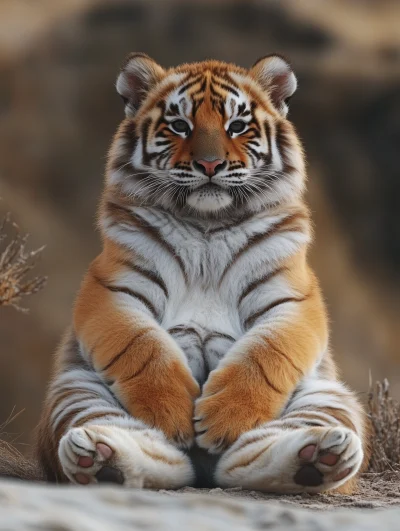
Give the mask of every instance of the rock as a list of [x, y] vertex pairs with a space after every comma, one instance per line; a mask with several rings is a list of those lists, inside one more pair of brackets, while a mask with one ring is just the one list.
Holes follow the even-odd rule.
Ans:
[[250, 501], [196, 493], [178, 493], [171, 497], [167, 493], [124, 489], [119, 487], [97, 487], [89, 488], [70, 486], [52, 486], [4, 480], [0, 482], [0, 530], [29, 530], [70, 531], [134, 530], [197, 531], [204, 530], [211, 531], [279, 530], [314, 531], [327, 531], [336, 529], [354, 531], [367, 531], [379, 528], [386, 531], [397, 530], [400, 519], [400, 508], [374, 512], [358, 510], [313, 511], [286, 505], [275, 501]]

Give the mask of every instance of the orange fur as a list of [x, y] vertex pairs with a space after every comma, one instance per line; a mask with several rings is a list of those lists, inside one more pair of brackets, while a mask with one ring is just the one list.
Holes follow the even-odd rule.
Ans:
[[199, 394], [199, 387], [187, 367], [182, 362], [177, 352], [178, 348], [164, 330], [152, 322], [133, 318], [113, 303], [113, 293], [106, 289], [103, 283], [113, 280], [113, 273], [124, 256], [123, 252], [119, 252], [118, 247], [110, 242], [106, 244], [103, 253], [92, 264], [84, 280], [75, 305], [74, 322], [77, 335], [84, 343], [90, 354], [90, 359], [97, 371], [101, 371], [105, 380], [114, 384], [118, 398], [130, 414], [151, 426], [161, 429], [170, 439], [189, 442], [193, 439], [193, 401]]
[[214, 442], [226, 447], [232, 444], [243, 433], [277, 417], [303, 375], [307, 373], [315, 363], [317, 355], [323, 348], [327, 341], [328, 330], [325, 311], [317, 281], [312, 273], [305, 265], [303, 256], [299, 255], [296, 259], [292, 259], [286, 275], [304, 299], [298, 303], [300, 306], [295, 319], [280, 327], [267, 336], [262, 332], [254, 333], [242, 343], [243, 359], [230, 361], [211, 373], [196, 407], [196, 417], [201, 417], [208, 429], [206, 438], [209, 443]]
[[[336, 365], [327, 349], [328, 329], [326, 312], [317, 279], [308, 265], [306, 244], [276, 266], [270, 277], [279, 274], [290, 292], [296, 294], [276, 303], [292, 302], [294, 309], [281, 319], [261, 322], [257, 319], [269, 310], [267, 306], [244, 320], [242, 335], [216, 368], [210, 372], [194, 409], [194, 402], [200, 395], [200, 389], [177, 342], [161, 325], [154, 305], [141, 293], [133, 292], [135, 286], [116, 286], [127, 261], [133, 269], [139, 254], [116, 243], [102, 230], [103, 250], [91, 265], [83, 281], [74, 309], [73, 330], [68, 333], [56, 356], [54, 378], [72, 367], [88, 362], [124, 408], [113, 413], [114, 417], [125, 415], [125, 411], [148, 426], [158, 428], [173, 442], [189, 447], [194, 437], [193, 418], [204, 425], [204, 443], [223, 449], [229, 447], [244, 433], [278, 417], [297, 386], [319, 361], [321, 377], [336, 380]], [[169, 252], [181, 271], [186, 289], [190, 290], [190, 278], [179, 255], [160, 235], [154, 227], [133, 216], [131, 208], [140, 205], [155, 207], [148, 199], [123, 192], [121, 182], [112, 181], [113, 172], [132, 172], [131, 159], [138, 138], [142, 139], [144, 152], [147, 140], [160, 132], [160, 145], [171, 144], [170, 167], [185, 167], [201, 159], [220, 160], [243, 168], [251, 165], [254, 154], [254, 129], [236, 137], [229, 134], [225, 109], [212, 100], [216, 93], [221, 100], [229, 95], [226, 82], [240, 88], [252, 100], [252, 128], [258, 128], [258, 139], [264, 135], [270, 150], [263, 158], [272, 157], [271, 138], [279, 145], [283, 173], [293, 172], [297, 179], [305, 180], [303, 152], [293, 126], [272, 102], [271, 91], [258, 82], [262, 70], [260, 64], [249, 71], [213, 60], [164, 70], [144, 55], [139, 56], [149, 67], [148, 77], [156, 79], [155, 85], [146, 87], [146, 95], [133, 118], [129, 113], [118, 129], [109, 153], [105, 188], [99, 210], [99, 224], [110, 217], [114, 226], [130, 227]], [[66, 479], [57, 456], [59, 441], [69, 428], [82, 426], [102, 416], [101, 412], [89, 413], [74, 424], [73, 419], [77, 412], [84, 414], [84, 409], [69, 410], [53, 430], [49, 417], [70, 396], [70, 390], [47, 397], [40, 428], [39, 452], [48, 477], [57, 480]], [[177, 135], [163, 121], [163, 103], [173, 89], [192, 81], [187, 94], [195, 93], [203, 101], [191, 116], [194, 131], [186, 137]], [[297, 196], [270, 206], [271, 214], [282, 216], [271, 228], [273, 235], [291, 231], [306, 235], [310, 233], [309, 213], [301, 197], [302, 182]], [[272, 237], [268, 231], [252, 238], [228, 261], [214, 289], [219, 289], [238, 259], [262, 239]], [[154, 316], [132, 309], [128, 310], [117, 296], [117, 292], [134, 295]], [[256, 213], [236, 210], [233, 206], [223, 228], [238, 226]], [[341, 409], [325, 408], [325, 412], [356, 433], [355, 425]], [[269, 448], [264, 448], [251, 455], [245, 454], [229, 471], [248, 466]], [[202, 225], [204, 239], [215, 230], [220, 230], [219, 219], [209, 215], [215, 226]], [[350, 492], [356, 481], [352, 478], [339, 488], [341, 492]], [[262, 440], [259, 435], [241, 444], [238, 450]], [[197, 223], [206, 218], [185, 219], [197, 230]], [[148, 451], [154, 460], [164, 461], [165, 457]], [[142, 166], [152, 169], [148, 158]], [[215, 86], [211, 88], [210, 78], [216, 79]], [[204, 93], [198, 95], [204, 82]], [[79, 341], [83, 352], [76, 347]]]

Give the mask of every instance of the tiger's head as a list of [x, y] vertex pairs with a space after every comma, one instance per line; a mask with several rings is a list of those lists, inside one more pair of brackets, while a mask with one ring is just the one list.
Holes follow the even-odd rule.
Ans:
[[295, 199], [302, 194], [304, 184], [304, 161], [302, 149], [293, 127], [286, 117], [288, 111], [287, 102], [295, 91], [297, 82], [289, 64], [280, 56], [273, 55], [262, 58], [248, 71], [231, 64], [210, 60], [165, 70], [145, 54], [133, 54], [128, 57], [117, 79], [116, 88], [125, 103], [125, 118], [118, 131], [111, 149], [107, 174], [109, 186], [116, 187], [123, 195], [136, 198], [143, 204], [155, 206], [183, 215], [207, 218], [239, 217], [277, 204]]

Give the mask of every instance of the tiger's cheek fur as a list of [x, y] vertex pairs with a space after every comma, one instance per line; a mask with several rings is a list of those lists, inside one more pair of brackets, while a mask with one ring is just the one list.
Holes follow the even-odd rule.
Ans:
[[184, 165], [184, 166], [188, 165], [188, 168], [191, 169], [191, 159], [192, 161], [190, 143], [189, 145], [188, 140], [176, 139], [171, 140], [173, 147], [171, 156], [169, 160], [169, 166], [172, 168], [176, 167], [180, 165]]

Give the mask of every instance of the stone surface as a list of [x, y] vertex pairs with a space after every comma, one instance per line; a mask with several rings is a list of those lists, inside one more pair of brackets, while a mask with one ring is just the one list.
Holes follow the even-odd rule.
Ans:
[[214, 496], [195, 492], [182, 492], [178, 493], [129, 490], [117, 487], [96, 487], [92, 488], [49, 486], [2, 480], [0, 484], [0, 530], [42, 530], [57, 531], [148, 530], [178, 531], [183, 530], [231, 531], [284, 529], [302, 531], [327, 531], [336, 529], [354, 531], [366, 531], [380, 529], [387, 531], [399, 530], [400, 508], [379, 511], [339, 509], [332, 511], [313, 511], [274, 501], [250, 501], [236, 497], [220, 496], [216, 491]]

